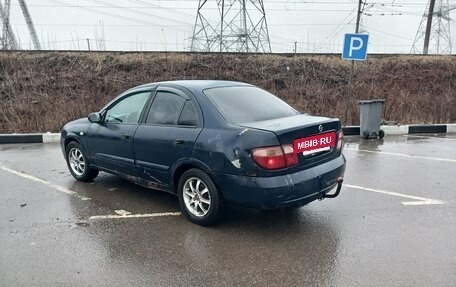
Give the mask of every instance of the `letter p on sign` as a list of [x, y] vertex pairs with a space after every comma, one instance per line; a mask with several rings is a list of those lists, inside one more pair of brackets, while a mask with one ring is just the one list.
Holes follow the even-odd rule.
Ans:
[[368, 34], [345, 34], [343, 47], [342, 58], [346, 60], [362, 60], [360, 61], [366, 60], [367, 54]]

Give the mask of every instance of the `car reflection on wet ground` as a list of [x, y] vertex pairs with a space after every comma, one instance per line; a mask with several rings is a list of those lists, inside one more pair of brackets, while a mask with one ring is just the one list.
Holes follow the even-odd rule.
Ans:
[[58, 144], [0, 145], [0, 196], [3, 203], [0, 212], [0, 285], [9, 286], [112, 286], [245, 285], [292, 286], [456, 286], [456, 215], [454, 190], [456, 169], [456, 135], [425, 135], [387, 137], [382, 140], [361, 140], [357, 137], [347, 137], [344, 152], [347, 158], [347, 172], [340, 197], [314, 202], [301, 208], [263, 211], [230, 206], [217, 226], [206, 228], [188, 222], [179, 212], [177, 198], [172, 195], [143, 188], [111, 175], [103, 174], [92, 183], [75, 182], [69, 174]]

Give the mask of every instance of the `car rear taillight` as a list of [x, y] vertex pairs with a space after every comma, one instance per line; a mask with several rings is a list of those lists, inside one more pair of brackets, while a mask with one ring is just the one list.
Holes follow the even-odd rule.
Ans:
[[343, 147], [343, 143], [344, 135], [342, 131], [342, 129], [339, 133], [338, 131], [337, 146], [337, 150], [340, 151], [341, 151]]
[[286, 161], [287, 167], [295, 165], [297, 165], [299, 161], [298, 156], [298, 154], [294, 153], [293, 145], [283, 145], [282, 147], [284, 152], [284, 156]]
[[257, 148], [252, 151], [252, 157], [255, 162], [261, 167], [268, 170], [273, 170], [280, 169], [292, 166], [298, 164], [298, 155], [294, 151], [292, 145], [284, 145], [282, 146], [278, 146]]

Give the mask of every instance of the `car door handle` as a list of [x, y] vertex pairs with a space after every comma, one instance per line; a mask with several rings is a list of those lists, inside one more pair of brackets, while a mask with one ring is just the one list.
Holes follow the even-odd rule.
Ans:
[[126, 134], [123, 134], [121, 135], [122, 139], [129, 140], [131, 140], [131, 136]]
[[186, 142], [182, 139], [176, 139], [174, 142], [175, 145], [184, 145]]

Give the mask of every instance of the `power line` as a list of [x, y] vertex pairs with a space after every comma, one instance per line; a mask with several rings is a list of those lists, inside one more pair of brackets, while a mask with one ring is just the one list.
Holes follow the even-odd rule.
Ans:
[[[100, 11], [95, 9], [83, 7], [75, 5], [68, 4], [75, 8], [106, 16], [113, 17], [120, 19], [124, 19], [125, 20], [143, 24], [153, 25], [156, 26], [163, 27], [163, 22], [162, 24], [158, 24], [153, 22], [137, 19], [121, 15], [103, 11]], [[66, 5], [67, 3], [62, 2], [57, 0], [48, 0], [46, 1], [51, 1], [59, 4], [63, 4]], [[176, 27], [170, 26], [170, 28], [176, 30], [185, 31], [187, 30]], [[168, 19], [171, 20], [173, 19]]]
[[[373, 28], [372, 27], [361, 24], [362, 27], [366, 29], [364, 30], [369, 30], [375, 31], [382, 34], [394, 37], [399, 38], [410, 41], [411, 40], [413, 39], [409, 38], [408, 38], [398, 35], [386, 32]], [[407, 46], [406, 44], [405, 46]]]
[[86, 0], [94, 3], [98, 3], [104, 5], [111, 5], [115, 7], [121, 8], [133, 13], [143, 15], [149, 17], [153, 17], [161, 19], [168, 21], [172, 21], [178, 23], [180, 23], [188, 25], [192, 25], [192, 23], [190, 23], [178, 20], [165, 17], [159, 15], [153, 14], [146, 12], [136, 10], [131, 8], [127, 8], [111, 4], [98, 0]]
[[[125, 27], [124, 31], [129, 27], [137, 27], [142, 35], [141, 27], [168, 28], [176, 32], [176, 36], [181, 37], [183, 31], [188, 33], [193, 25], [189, 19], [194, 18], [194, 14], [185, 10], [194, 10], [194, 7], [189, 7], [197, 0], [126, 0], [122, 1], [92, 0], [75, 1], [65, 0], [43, 0], [27, 6], [47, 9], [55, 7], [58, 14], [62, 11], [57, 9], [76, 9], [103, 16], [110, 17], [102, 26], [111, 27]], [[335, 1], [327, 0], [320, 1], [278, 0], [264, 0], [267, 11], [280, 11], [282, 17], [275, 19], [275, 23], [268, 23], [268, 27], [273, 28], [270, 34], [272, 44], [278, 50], [278, 45], [290, 43], [294, 44], [296, 40], [306, 38], [302, 35], [302, 30], [294, 34], [281, 32], [286, 30], [290, 30], [294, 27], [309, 27], [309, 31], [315, 31], [314, 27], [325, 27], [317, 31], [332, 31], [325, 36], [323, 42], [319, 43], [304, 42], [308, 44], [317, 45], [321, 48], [334, 47], [334, 39], [350, 25], [354, 23], [354, 11], [349, 8], [358, 2], [346, 0]], [[421, 9], [426, 3], [386, 0], [382, 1], [369, 2], [371, 8], [363, 14], [372, 17], [380, 17], [410, 15], [423, 15], [416, 9]], [[61, 28], [70, 27], [93, 27], [93, 25], [82, 23], [36, 23], [35, 26]], [[370, 25], [368, 29], [383, 35], [405, 40], [409, 40], [404, 33], [403, 37], [390, 32], [383, 26]], [[321, 19], [325, 18], [322, 13], [327, 13], [334, 16], [326, 18], [327, 23], [305, 23], [302, 19], [307, 19], [307, 15], [313, 13], [321, 13], [315, 15], [322, 15]], [[24, 24], [16, 21], [13, 26], [24, 26]], [[344, 20], [334, 23], [336, 17]], [[206, 7], [215, 12], [217, 8]], [[218, 21], [206, 19], [213, 24]], [[116, 19], [121, 21], [114, 22], [110, 19]], [[85, 39], [93, 34], [85, 35]], [[88, 30], [81, 28], [81, 32]], [[390, 45], [377, 45], [381, 46], [394, 46]], [[186, 42], [183, 38], [182, 45]], [[299, 23], [291, 23], [295, 20]], [[227, 2], [235, 0], [224, 0]], [[208, 16], [213, 15], [212, 11]], [[289, 20], [286, 23], [283, 19]]]
[[[69, 39], [61, 40], [45, 41], [41, 41], [42, 44], [63, 43], [77, 42], [81, 42], [86, 43], [87, 39], [91, 41], [96, 41], [96, 38], [83, 38], [79, 39]], [[104, 40], [107, 42], [116, 43], [139, 44], [159, 45], [163, 45], [163, 42], [136, 41], [118, 40]], [[411, 45], [403, 44], [368, 44], [371, 46], [381, 47], [385, 46], [392, 47], [408, 47]], [[294, 45], [295, 41], [271, 41], [271, 44], [287, 44]], [[316, 42], [299, 42], [302, 44], [306, 44], [317, 45], [322, 43]], [[181, 45], [181, 42], [167, 42], [167, 44], [174, 45]], [[326, 44], [330, 46], [336, 46], [341, 47], [344, 45], [340, 43], [334, 44]], [[33, 44], [32, 42], [25, 42], [26, 45]]]
[[[49, 8], [53, 7], [62, 8], [72, 8], [75, 6], [87, 8], [117, 9], [124, 9], [128, 8], [133, 9], [147, 9], [166, 10], [171, 11], [174, 13], [179, 13], [186, 16], [193, 16], [190, 14], [177, 11], [180, 10], [194, 10], [194, 7], [169, 7], [151, 4], [151, 3], [143, 1], [127, 0], [135, 3], [144, 4], [140, 6], [122, 5], [118, 5], [105, 3], [104, 5], [84, 5], [67, 3], [63, 5], [35, 4], [28, 5], [34, 7], [40, 7]], [[268, 7], [268, 11], [309, 11], [313, 12], [318, 11], [328, 11], [347, 12], [351, 9], [311, 9], [307, 8], [303, 9], [292, 8], [288, 8], [285, 5], [284, 8], [276, 8]], [[393, 5], [382, 3], [371, 3], [374, 5], [384, 7], [399, 7], [403, 8], [408, 7], [412, 7], [421, 8], [426, 4], [411, 4], [409, 3], [401, 5]], [[330, 4], [332, 7], [334, 4], [341, 5], [353, 5], [353, 2], [347, 2], [343, 3], [337, 2], [315, 2], [311, 3], [304, 3], [307, 4], [312, 4], [321, 5]], [[274, 3], [286, 4], [290, 4], [290, 2], [276, 2]], [[217, 10], [217, 8], [206, 8], [209, 10]], [[268, 1], [268, 5], [272, 3]], [[181, 2], [179, 1], [172, 1], [175, 2]]]
[[338, 31], [339, 28], [342, 27], [342, 29], [346, 26], [350, 24], [351, 24], [352, 21], [356, 19], [356, 15], [352, 18], [346, 23], [345, 22], [356, 10], [356, 8], [354, 8], [340, 23], [337, 27], [332, 30], [325, 39], [324, 39], [319, 48], [320, 48], [332, 37], [340, 33], [340, 31], [336, 33], [334, 32]]
[[[185, 16], [189, 17], [193, 19], [195, 15], [194, 14], [190, 14], [178, 11], [178, 7], [172, 8], [174, 9], [158, 6], [160, 5], [155, 5], [145, 1], [139, 0], [128, 0], [128, 1], [141, 4], [147, 5], [148, 6], [143, 8], [149, 8], [165, 10], [175, 14], [177, 14], [181, 16]], [[194, 9], [193, 7], [192, 9]]]
[[[33, 25], [38, 26], [60, 27], [64, 28], [69, 27], [92, 27], [95, 25], [93, 24], [69, 23], [36, 23]], [[336, 26], [340, 23], [321, 23], [323, 24], [315, 23], [291, 23], [287, 24], [283, 23], [284, 24], [268, 24], [269, 27], [285, 27], [292, 26], [290, 27], [301, 26]], [[152, 25], [148, 24], [103, 24], [103, 26], [110, 27], [143, 27], [148, 28]], [[188, 24], [168, 24], [165, 26], [188, 27]], [[26, 24], [17, 22], [19, 23], [11, 23], [12, 25], [17, 26], [25, 26]]]

